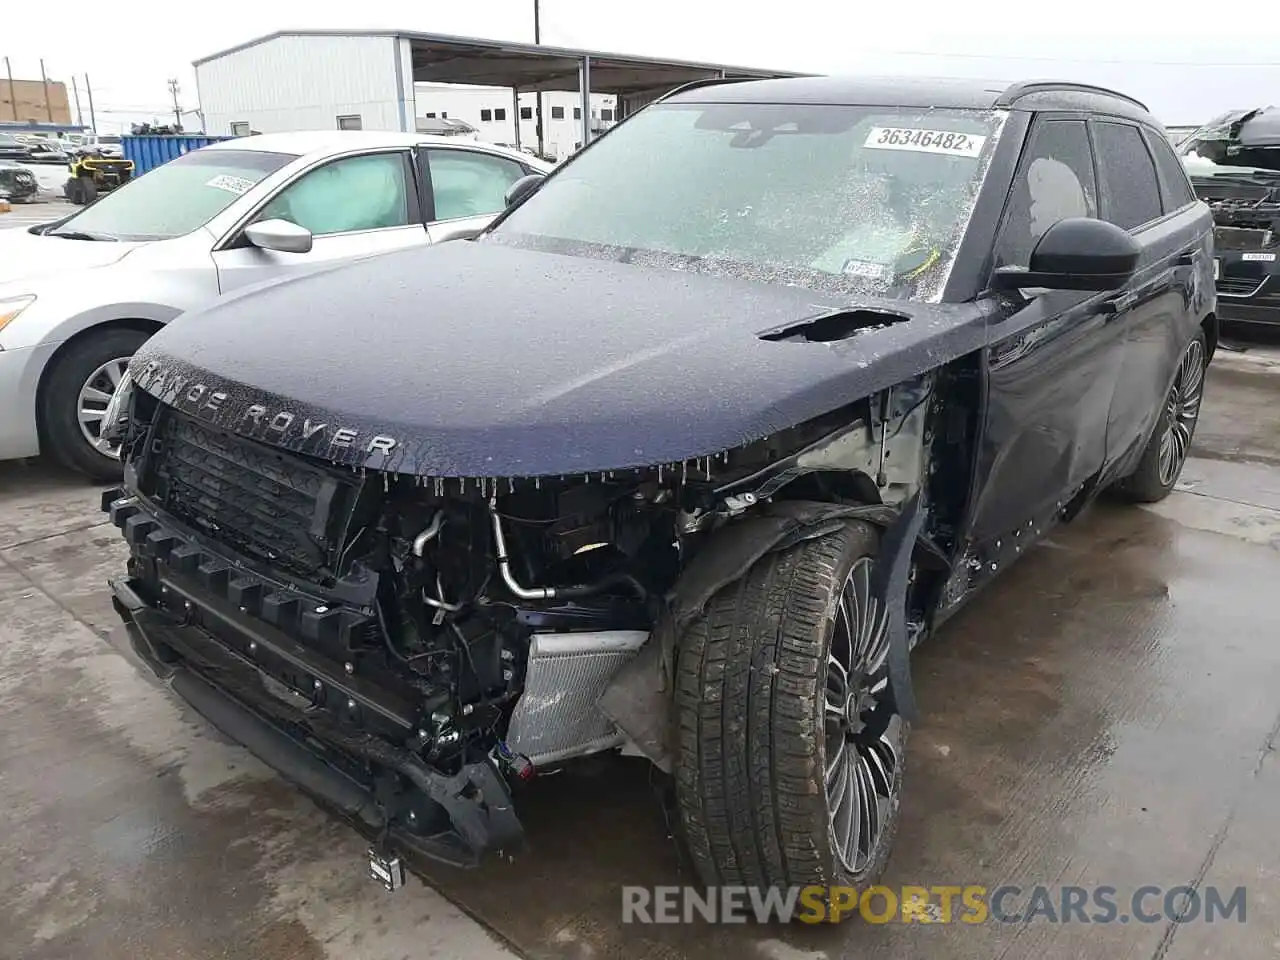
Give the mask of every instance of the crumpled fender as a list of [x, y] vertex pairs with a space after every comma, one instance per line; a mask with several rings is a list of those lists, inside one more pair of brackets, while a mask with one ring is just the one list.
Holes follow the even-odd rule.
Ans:
[[948, 561], [932, 542], [920, 536], [925, 512], [918, 493], [900, 508], [886, 505], [847, 505], [802, 501], [787, 501], [769, 504], [727, 526], [692, 559], [667, 599], [667, 608], [649, 640], [632, 661], [619, 671], [597, 704], [653, 763], [669, 774], [673, 769], [674, 749], [670, 719], [674, 681], [672, 669], [676, 642], [690, 622], [701, 615], [714, 595], [743, 576], [763, 556], [833, 532], [850, 520], [865, 520], [883, 529], [872, 586], [889, 611], [890, 651], [889, 658], [890, 682], [898, 712], [909, 722], [915, 719], [916, 710], [910, 677], [906, 601], [912, 557], [932, 566], [949, 567]]

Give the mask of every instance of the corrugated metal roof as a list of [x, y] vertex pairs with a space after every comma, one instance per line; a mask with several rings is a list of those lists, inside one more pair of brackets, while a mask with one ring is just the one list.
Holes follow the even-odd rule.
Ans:
[[797, 72], [646, 57], [587, 50], [398, 30], [285, 30], [262, 36], [193, 61], [194, 67], [282, 37], [335, 36], [404, 38], [411, 43], [415, 82], [457, 83], [518, 88], [528, 91], [578, 90], [578, 65], [589, 56], [591, 65], [591, 88], [596, 91], [623, 94], [671, 87], [694, 80], [717, 76], [762, 78], [812, 76]]

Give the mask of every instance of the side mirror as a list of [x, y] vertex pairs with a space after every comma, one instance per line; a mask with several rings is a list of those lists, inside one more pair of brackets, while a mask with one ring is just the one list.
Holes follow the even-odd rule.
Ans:
[[516, 180], [508, 189], [504, 197], [505, 205], [509, 207], [521, 202], [540, 186], [545, 177], [540, 174], [531, 174]]
[[1092, 218], [1069, 218], [1056, 222], [1045, 231], [1031, 253], [1029, 268], [1010, 266], [997, 268], [992, 279], [992, 288], [999, 290], [1038, 288], [1061, 290], [1108, 291], [1121, 288], [1133, 277], [1141, 255], [1141, 248], [1129, 233], [1114, 224]]
[[313, 236], [310, 231], [289, 221], [281, 219], [271, 219], [251, 224], [244, 231], [244, 237], [250, 244], [261, 249], [291, 253], [309, 253], [313, 245]]

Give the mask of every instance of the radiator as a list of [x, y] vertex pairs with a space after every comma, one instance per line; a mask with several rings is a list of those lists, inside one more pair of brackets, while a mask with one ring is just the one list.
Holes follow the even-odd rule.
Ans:
[[621, 746], [625, 739], [612, 721], [598, 709], [597, 702], [618, 670], [634, 657], [649, 635], [646, 631], [604, 631], [534, 634], [531, 643], [524, 690], [512, 714], [506, 740], [510, 749], [529, 758], [536, 766]]

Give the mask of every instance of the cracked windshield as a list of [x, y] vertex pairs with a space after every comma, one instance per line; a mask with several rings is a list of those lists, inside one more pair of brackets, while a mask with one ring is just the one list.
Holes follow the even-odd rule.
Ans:
[[773, 280], [804, 286], [925, 300], [937, 299], [951, 266], [1003, 121], [999, 113], [968, 110], [911, 111], [859, 106], [719, 103], [659, 106], [645, 111], [601, 140], [509, 216], [490, 237], [496, 241], [680, 269]]

